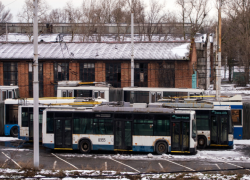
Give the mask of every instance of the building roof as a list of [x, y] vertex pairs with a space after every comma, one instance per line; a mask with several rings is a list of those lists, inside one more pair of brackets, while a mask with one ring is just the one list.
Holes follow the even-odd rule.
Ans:
[[[74, 59], [81, 60], [131, 60], [131, 43], [115, 43], [40, 43], [38, 47], [39, 53], [39, 59], [47, 59], [51, 60], [62, 59], [67, 59], [72, 60]], [[137, 60], [188, 60], [189, 56], [190, 48], [190, 42], [153, 42], [148, 43], [144, 42], [145, 43], [134, 43], [134, 59]], [[0, 59], [33, 59], [33, 44], [29, 43], [0, 43]]]

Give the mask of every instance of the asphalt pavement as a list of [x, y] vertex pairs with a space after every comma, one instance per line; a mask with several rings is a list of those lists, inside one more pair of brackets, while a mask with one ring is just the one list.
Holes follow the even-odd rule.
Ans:
[[[169, 154], [159, 155], [146, 153], [124, 152], [119, 152], [93, 151], [89, 154], [82, 154], [78, 151], [57, 151], [45, 148], [40, 145], [40, 169], [57, 170], [94, 170], [123, 172], [144, 173], [153, 173], [168, 172], [172, 173], [177, 172], [198, 172], [213, 171], [216, 173], [223, 171], [230, 171], [237, 170], [237, 173], [248, 174], [250, 173], [250, 162], [250, 150], [249, 152], [250, 145], [234, 145], [234, 149], [222, 149], [216, 148], [198, 150], [197, 154], [193, 155], [185, 154]], [[22, 168], [30, 168], [33, 164], [33, 147], [32, 143], [27, 143], [23, 144], [20, 142], [11, 141], [13, 142], [0, 142], [0, 168], [11, 168], [15, 169]], [[17, 147], [21, 145], [23, 147]]]

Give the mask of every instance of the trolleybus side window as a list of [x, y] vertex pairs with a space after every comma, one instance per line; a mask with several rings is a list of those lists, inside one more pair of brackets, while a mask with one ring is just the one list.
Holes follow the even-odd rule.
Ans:
[[92, 97], [92, 90], [76, 90], [76, 92], [74, 93], [76, 96], [77, 97]]
[[170, 136], [170, 116], [168, 115], [155, 115], [155, 119], [154, 132], [154, 136]]
[[196, 132], [197, 134], [196, 127], [197, 129], [196, 125], [196, 121], [194, 119], [192, 122], [192, 138], [196, 138]]
[[134, 117], [134, 135], [154, 136], [153, 135], [153, 115], [147, 114], [135, 114]]
[[83, 115], [84, 114], [77, 113], [74, 114], [73, 123], [73, 134], [93, 134], [93, 117], [92, 119], [93, 115], [91, 113], [87, 113]]
[[112, 119], [99, 119], [98, 124], [98, 133], [95, 134], [105, 134], [109, 135], [113, 134], [113, 125], [112, 121], [113, 123]]
[[54, 119], [53, 114], [55, 114], [51, 112], [47, 112], [47, 133], [54, 133]]
[[242, 124], [241, 120], [242, 119], [241, 115], [242, 117], [241, 110], [231, 110], [231, 114], [233, 123], [235, 125], [240, 125]]
[[163, 92], [163, 97], [166, 98], [183, 98], [181, 99], [187, 98], [188, 94], [187, 92]]
[[29, 118], [28, 115], [29, 117], [28, 109], [29, 108], [22, 108], [22, 127], [28, 127], [28, 122]]
[[196, 111], [197, 115], [196, 114], [197, 128], [199, 130], [210, 130], [209, 125], [209, 111]]
[[[95, 114], [87, 113], [89, 114], [84, 114], [84, 118], [81, 114], [75, 113], [74, 116], [74, 124], [73, 133], [76, 134], [113, 134], [113, 122], [111, 118], [106, 118], [112, 116], [107, 116], [107, 114]], [[92, 116], [97, 115], [94, 117]], [[106, 116], [101, 116], [104, 115]]]
[[2, 91], [2, 100], [8, 99], [7, 98], [6, 91]]

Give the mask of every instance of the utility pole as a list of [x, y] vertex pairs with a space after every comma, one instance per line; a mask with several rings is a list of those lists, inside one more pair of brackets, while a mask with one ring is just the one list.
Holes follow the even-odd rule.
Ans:
[[38, 26], [37, 13], [38, 9], [37, 2], [39, 0], [33, 0], [34, 13], [33, 16], [34, 16], [33, 21], [33, 35], [34, 55], [33, 74], [34, 79], [33, 82], [33, 97], [34, 101], [33, 114], [33, 141], [34, 153], [33, 157], [34, 163], [34, 167], [38, 169], [39, 167], [39, 113], [38, 105], [39, 97], [39, 90], [38, 71]]
[[218, 35], [217, 39], [218, 37], [217, 50], [217, 56], [219, 56], [215, 58], [218, 58], [217, 63], [217, 68], [216, 72], [217, 70], [216, 77], [216, 100], [218, 101], [220, 99], [221, 95], [221, 12], [222, 0], [219, 0], [219, 4], [218, 19]]
[[134, 87], [134, 19], [133, 4], [133, 0], [131, 0], [131, 87]]

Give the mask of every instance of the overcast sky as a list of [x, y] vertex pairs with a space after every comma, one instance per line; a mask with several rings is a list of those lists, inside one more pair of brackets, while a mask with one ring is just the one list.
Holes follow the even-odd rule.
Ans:
[[[16, 16], [18, 12], [20, 12], [24, 4], [25, 0], [0, 0], [6, 7], [8, 9], [10, 9], [14, 17], [13, 20], [13, 22], [19, 21], [18, 20]], [[59, 8], [63, 8], [69, 0], [50, 0], [46, 0], [48, 4], [51, 8], [52, 9]], [[166, 3], [166, 10], [167, 10], [171, 11], [176, 12], [176, 8], [177, 10], [178, 8], [175, 3], [175, 0], [158, 0]], [[75, 7], [79, 7], [82, 3], [82, 0], [70, 0], [75, 6]], [[148, 0], [144, 0], [144, 2], [148, 3], [150, 1]], [[212, 12], [213, 14], [215, 13], [213, 12]]]

